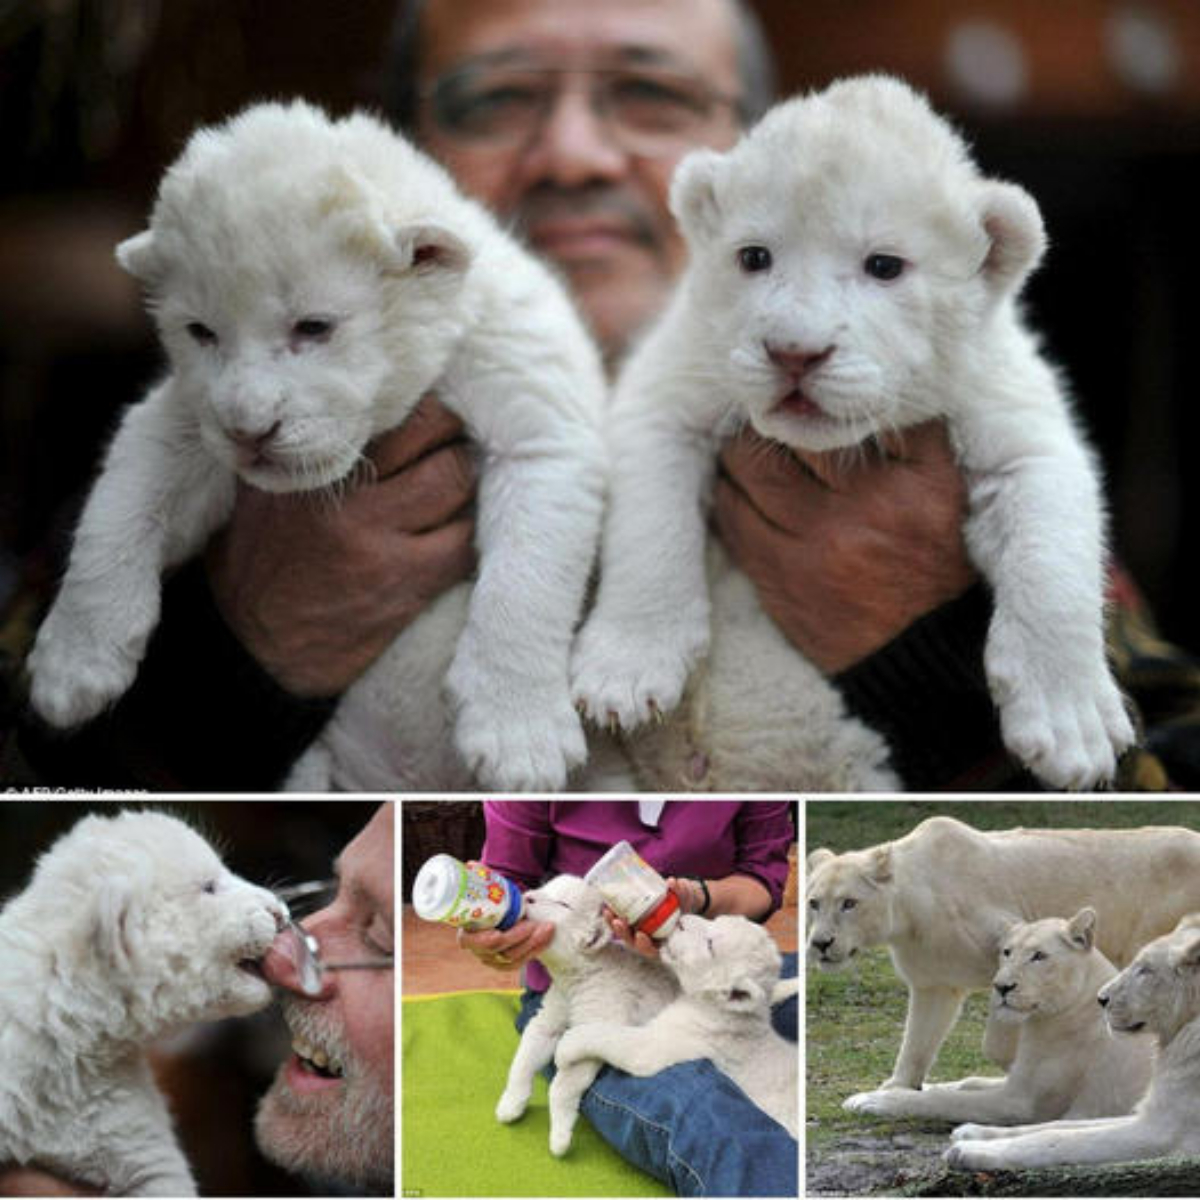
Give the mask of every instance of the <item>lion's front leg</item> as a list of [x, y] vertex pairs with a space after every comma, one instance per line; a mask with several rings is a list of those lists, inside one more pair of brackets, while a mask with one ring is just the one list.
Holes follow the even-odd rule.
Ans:
[[1105, 1117], [1073, 1120], [1048, 1121], [1031, 1124], [1002, 1126], [972, 1123], [967, 1123], [957, 1126], [950, 1134], [951, 1142], [981, 1140], [1008, 1139], [1046, 1131], [1062, 1131], [1068, 1129], [1083, 1129], [1109, 1126], [1115, 1120], [1124, 1120], [1128, 1118]]
[[853, 1096], [843, 1104], [847, 1110], [876, 1116], [921, 1117], [941, 1120], [1009, 1124], [1029, 1120], [1036, 1115], [1033, 1097], [1016, 1092], [1006, 1080], [989, 1080], [972, 1078], [952, 1083], [932, 1085], [920, 1091], [894, 1088]]
[[548, 993], [542, 1009], [532, 1018], [522, 1034], [518, 1047], [511, 1064], [505, 1088], [496, 1106], [495, 1115], [501, 1123], [510, 1123], [524, 1115], [532, 1091], [533, 1081], [538, 1072], [551, 1061], [565, 1025], [565, 1014], [560, 1012]]
[[1082, 1127], [1071, 1122], [1053, 1123], [1036, 1132], [1014, 1137], [977, 1141], [959, 1141], [952, 1144], [944, 1157], [952, 1167], [977, 1170], [1031, 1168], [1067, 1165], [1088, 1165], [1137, 1160], [1161, 1156], [1171, 1150], [1170, 1139], [1148, 1127], [1136, 1116], [1102, 1120]]
[[957, 1018], [966, 994], [964, 991], [947, 987], [931, 987], [919, 988], [910, 985], [909, 1003], [902, 1043], [892, 1075], [882, 1086], [886, 1088], [898, 1087], [920, 1089], [944, 1039]]
[[603, 1064], [597, 1059], [587, 1059], [565, 1067], [560, 1067], [550, 1085], [549, 1094], [550, 1135], [549, 1144], [552, 1154], [560, 1158], [569, 1149], [583, 1096], [601, 1069]]

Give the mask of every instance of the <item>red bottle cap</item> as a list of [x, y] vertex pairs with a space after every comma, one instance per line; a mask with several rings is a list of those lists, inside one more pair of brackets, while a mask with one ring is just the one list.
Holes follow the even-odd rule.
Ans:
[[680, 907], [679, 900], [673, 892], [669, 891], [656, 908], [646, 915], [636, 926], [637, 931], [652, 936]]

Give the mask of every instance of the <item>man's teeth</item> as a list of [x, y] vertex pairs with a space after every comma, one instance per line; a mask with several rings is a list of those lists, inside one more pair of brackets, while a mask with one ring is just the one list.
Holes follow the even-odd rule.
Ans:
[[298, 1037], [293, 1039], [292, 1048], [300, 1058], [306, 1060], [330, 1075], [343, 1076], [343, 1066], [336, 1058], [332, 1058], [322, 1049], [312, 1046], [304, 1040]]

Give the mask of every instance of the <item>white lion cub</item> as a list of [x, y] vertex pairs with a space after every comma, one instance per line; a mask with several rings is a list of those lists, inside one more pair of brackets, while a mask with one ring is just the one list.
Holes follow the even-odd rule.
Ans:
[[198, 1022], [247, 1014], [268, 1005], [272, 991], [257, 966], [289, 916], [285, 905], [270, 892], [233, 875], [204, 840], [181, 821], [161, 813], [125, 811], [112, 818], [85, 817], [40, 859], [30, 884], [0, 912], [0, 1164], [31, 1164], [115, 1195], [193, 1196], [196, 1188], [144, 1050], [152, 1041]]
[[846, 1110], [879, 1116], [916, 1117], [1010, 1125], [1039, 1121], [1119, 1115], [1130, 1112], [1150, 1082], [1153, 1054], [1147, 1039], [1112, 1039], [1096, 995], [1118, 972], [1095, 945], [1096, 913], [1088, 906], [1069, 920], [1054, 918], [1014, 924], [1001, 942], [998, 970], [993, 980], [992, 1019], [1017, 1026], [1017, 1052], [1004, 1078], [971, 1077], [947, 1083], [927, 1084], [921, 1089], [887, 1088], [850, 1097], [843, 1103]]
[[[163, 180], [148, 230], [118, 247], [119, 262], [146, 286], [171, 371], [124, 419], [79, 525], [68, 573], [30, 658], [33, 704], [53, 725], [70, 726], [90, 718], [129, 687], [159, 615], [160, 574], [198, 551], [231, 513], [237, 480], [273, 492], [322, 491], [313, 502], [336, 503], [336, 491], [362, 466], [368, 441], [401, 424], [429, 391], [460, 416], [482, 451], [478, 523], [479, 577], [435, 604], [347, 694], [324, 737], [296, 770], [295, 785], [316, 790], [471, 786], [473, 779], [501, 790], [559, 788], [585, 755], [584, 735], [568, 689], [568, 655], [598, 534], [605, 467], [598, 423], [606, 389], [599, 357], [560, 285], [476, 204], [461, 195], [445, 172], [378, 121], [361, 113], [337, 121], [300, 102], [254, 106], [224, 125], [198, 131]], [[454, 725], [438, 694], [447, 683]]]
[[776, 1032], [771, 1023], [771, 1003], [794, 991], [795, 980], [780, 981], [781, 955], [768, 931], [744, 917], [725, 915], [712, 920], [686, 915], [662, 946], [661, 957], [678, 978], [682, 994], [641, 1028], [628, 1028], [616, 1012], [605, 1014], [603, 1023], [576, 1024], [564, 1034], [555, 1055], [559, 1071], [576, 1070], [596, 1058], [635, 1076], [650, 1076], [687, 1060], [708, 1059], [735, 1082], [756, 1105], [796, 1137], [798, 1130], [798, 1056], [795, 1046]]
[[704, 508], [720, 439], [745, 420], [775, 441], [819, 451], [859, 447], [867, 438], [943, 418], [969, 489], [966, 545], [995, 597], [984, 662], [1008, 747], [1052, 786], [1082, 788], [1108, 781], [1134, 733], [1105, 660], [1102, 625], [1104, 526], [1097, 473], [1073, 423], [1062, 387], [1019, 315], [1016, 297], [1046, 242], [1038, 208], [1022, 188], [982, 177], [959, 136], [901, 81], [870, 75], [778, 106], [726, 155], [703, 150], [686, 158], [673, 179], [672, 205], [690, 245], [691, 263], [671, 306], [621, 374], [608, 427], [614, 472], [597, 605], [577, 645], [572, 669], [574, 694], [592, 715], [631, 729], [678, 703], [690, 670], [706, 653], [710, 638]]
[[[526, 912], [531, 920], [548, 922], [556, 926], [552, 940], [538, 955], [553, 981], [540, 1008], [523, 1032], [494, 1115], [503, 1123], [512, 1123], [525, 1113], [537, 1072], [550, 1063], [565, 1031], [579, 1023], [613, 1019], [632, 1026], [644, 1023], [673, 999], [679, 990], [670, 972], [661, 963], [633, 952], [614, 940], [603, 912], [603, 898], [598, 890], [577, 876], [561, 875], [525, 895]], [[551, 1152], [560, 1156], [569, 1149], [581, 1099], [603, 1065], [597, 1061], [586, 1061], [558, 1071], [551, 1084], [549, 1094]]]

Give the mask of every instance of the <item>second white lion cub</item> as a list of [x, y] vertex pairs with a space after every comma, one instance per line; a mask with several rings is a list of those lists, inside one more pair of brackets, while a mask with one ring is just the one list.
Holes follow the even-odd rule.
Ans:
[[583, 731], [568, 690], [568, 654], [599, 532], [605, 471], [599, 425], [606, 387], [598, 355], [561, 286], [477, 204], [461, 195], [446, 172], [374, 118], [359, 114], [337, 121], [300, 102], [254, 106], [224, 125], [198, 131], [162, 181], [149, 229], [119, 246], [118, 259], [146, 288], [171, 371], [124, 419], [81, 520], [65, 581], [30, 655], [33, 706], [54, 725], [70, 726], [92, 717], [129, 687], [159, 616], [160, 574], [198, 551], [231, 514], [237, 481], [271, 492], [317, 492], [314, 503], [336, 503], [336, 489], [362, 466], [368, 441], [403, 422], [428, 392], [460, 416], [482, 453], [477, 518], [478, 577], [433, 604], [347, 693], [321, 741], [302, 761], [291, 782], [308, 790], [464, 788], [476, 782], [501, 790], [558, 789], [586, 754]]
[[[572, 689], [592, 716], [633, 729], [678, 703], [691, 670], [708, 650], [710, 633], [704, 509], [721, 439], [746, 420], [769, 439], [817, 451], [857, 447], [869, 438], [943, 418], [968, 488], [967, 547], [994, 596], [984, 662], [1006, 745], [1052, 787], [1085, 788], [1108, 780], [1134, 733], [1105, 659], [1102, 623], [1105, 542], [1101, 495], [1093, 463], [1072, 421], [1062, 386], [1020, 318], [1016, 296], [1045, 249], [1038, 207], [1022, 188], [982, 177], [960, 136], [899, 80], [869, 75], [778, 106], [728, 153], [696, 152], [680, 164], [671, 201], [691, 249], [691, 263], [670, 308], [622, 372], [608, 425], [614, 471], [597, 604], [575, 650]], [[743, 707], [750, 713], [773, 702], [749, 686]], [[818, 762], [806, 785], [823, 783]]]

